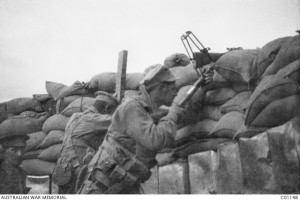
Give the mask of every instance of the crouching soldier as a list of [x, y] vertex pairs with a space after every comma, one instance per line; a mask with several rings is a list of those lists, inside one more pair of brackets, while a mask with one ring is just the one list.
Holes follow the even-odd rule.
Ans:
[[18, 166], [21, 164], [24, 151], [26, 144], [26, 140], [30, 138], [26, 135], [13, 135], [9, 136], [0, 136], [0, 142], [2, 149], [0, 155], [2, 155], [0, 163], [0, 194], [27, 194], [31, 188], [26, 188], [26, 174], [24, 170]]
[[[160, 66], [148, 72], [140, 84], [140, 90], [141, 94], [138, 98], [128, 99], [121, 104], [113, 114], [111, 126], [110, 126], [103, 142], [91, 161], [86, 167], [85, 178], [78, 193], [85, 194], [136, 194], [140, 193], [140, 184], [148, 180], [151, 175], [150, 169], [154, 167], [157, 163], [155, 159], [158, 150], [170, 146], [172, 146], [176, 132], [176, 125], [185, 115], [185, 110], [172, 102], [177, 93], [177, 89], [175, 83], [175, 78], [167, 68], [163, 66]], [[161, 105], [171, 106], [167, 115], [159, 120], [156, 124], [150, 116], [157, 111]]]
[[109, 126], [111, 123], [111, 115], [118, 105], [118, 101], [111, 95], [105, 92], [98, 92], [94, 105], [82, 113], [76, 113], [72, 115], [66, 127], [65, 135], [63, 141], [63, 146], [61, 155], [57, 162], [53, 172], [53, 182], [59, 186], [59, 194], [75, 194], [76, 184], [76, 180], [78, 173], [83, 166], [89, 162], [102, 142]]

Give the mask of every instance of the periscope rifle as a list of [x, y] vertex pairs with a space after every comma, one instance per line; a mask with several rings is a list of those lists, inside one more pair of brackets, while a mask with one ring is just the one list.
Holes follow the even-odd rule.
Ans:
[[[187, 102], [189, 102], [192, 97], [196, 92], [199, 88], [205, 84], [205, 79], [204, 70], [202, 70], [203, 66], [209, 64], [213, 64], [216, 59], [213, 59], [211, 55], [209, 53], [210, 48], [208, 47], [206, 48], [191, 31], [186, 31], [186, 34], [181, 35], [181, 40], [188, 55], [195, 69], [195, 70], [199, 77], [195, 83], [193, 85], [188, 91], [185, 97], [179, 102], [179, 106], [183, 107]], [[197, 48], [200, 52], [195, 52], [192, 47], [192, 45]]]

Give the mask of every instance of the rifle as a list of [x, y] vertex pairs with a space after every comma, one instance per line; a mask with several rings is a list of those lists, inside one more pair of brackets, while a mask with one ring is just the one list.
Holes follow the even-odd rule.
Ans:
[[[183, 107], [192, 97], [199, 88], [205, 84], [205, 77], [202, 68], [204, 65], [211, 64], [213, 67], [213, 63], [223, 54], [214, 55], [214, 57], [213, 57], [207, 52], [211, 49], [210, 48], [206, 48], [191, 31], [188, 31], [180, 37], [183, 44], [190, 59], [194, 65], [195, 70], [199, 77], [197, 80], [189, 90], [184, 98], [179, 102], [179, 106]], [[200, 53], [194, 52], [191, 43], [200, 51]], [[201, 55], [200, 60], [195, 58], [197, 55]], [[202, 49], [199, 47], [200, 45]], [[193, 55], [193, 57], [190, 56]]]

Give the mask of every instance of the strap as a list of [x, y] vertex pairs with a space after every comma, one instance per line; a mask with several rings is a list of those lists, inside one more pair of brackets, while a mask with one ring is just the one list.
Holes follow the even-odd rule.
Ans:
[[135, 157], [135, 154], [131, 152], [124, 146], [118, 142], [111, 136], [108, 134], [107, 134], [102, 144], [102, 146], [109, 150], [113, 150], [112, 149], [113, 146], [122, 150], [125, 154], [131, 158]]

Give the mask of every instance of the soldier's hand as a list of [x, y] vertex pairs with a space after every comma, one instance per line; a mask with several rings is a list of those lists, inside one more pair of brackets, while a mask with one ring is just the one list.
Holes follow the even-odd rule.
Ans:
[[174, 103], [173, 103], [169, 110], [169, 114], [168, 112], [167, 117], [168, 117], [176, 123], [177, 123], [177, 124], [185, 119], [186, 115], [186, 109], [182, 107], [181, 108], [178, 104]]
[[203, 74], [203, 76], [205, 80], [205, 85], [210, 84], [212, 82], [213, 78], [214, 72], [212, 68], [208, 68], [210, 69], [204, 69]]

